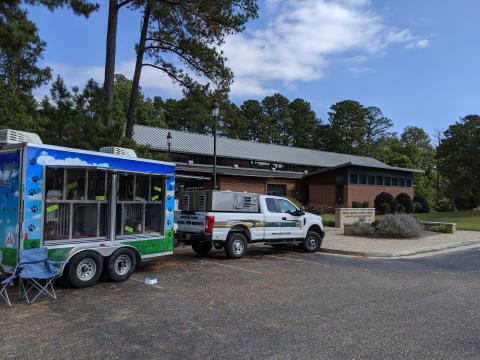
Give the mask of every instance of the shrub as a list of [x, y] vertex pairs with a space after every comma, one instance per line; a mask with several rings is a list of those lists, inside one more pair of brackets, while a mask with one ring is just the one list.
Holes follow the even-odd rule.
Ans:
[[361, 208], [362, 206], [362, 201], [359, 201], [355, 200], [353, 201], [352, 202], [352, 208]]
[[399, 203], [396, 201], [394, 203], [393, 212], [398, 213], [405, 213], [405, 206], [404, 208], [403, 204]]
[[369, 204], [369, 202], [367, 201], [361, 201], [356, 200], [352, 201], [352, 208], [368, 208]]
[[374, 233], [374, 228], [369, 224], [365, 222], [365, 219], [361, 219], [352, 224], [351, 229], [353, 234], [356, 235], [373, 235]]
[[[411, 198], [408, 194], [402, 192], [396, 196], [395, 201], [398, 204], [402, 206], [405, 213], [412, 213], [414, 209], [413, 202]], [[395, 211], [400, 212], [402, 211], [398, 211], [398, 207]]]
[[[386, 192], [381, 192], [383, 193], [378, 194], [375, 199], [374, 202], [374, 206], [377, 211], [382, 214], [389, 213], [387, 212], [393, 211], [394, 205], [394, 199], [392, 195]], [[383, 204], [388, 204], [388, 211], [384, 205]]]
[[431, 209], [430, 203], [429, 202], [424, 196], [420, 195], [415, 195], [413, 199], [413, 201], [421, 204], [422, 208], [422, 210], [420, 211], [415, 210], [415, 212], [429, 213]]
[[383, 218], [379, 220], [376, 227], [378, 234], [383, 237], [404, 238], [411, 238], [420, 236], [420, 235], [423, 230], [423, 225], [416, 220], [413, 216], [406, 214], [386, 214]]
[[419, 202], [414, 201], [414, 212], [417, 213], [423, 213], [423, 207], [421, 203]]
[[324, 218], [323, 223], [323, 225], [327, 227], [335, 227], [335, 220], [325, 220]]
[[391, 205], [387, 203], [383, 203], [381, 204], [380, 204], [378, 209], [377, 210], [379, 213], [384, 214], [390, 213], [392, 210], [390, 206]]
[[440, 225], [432, 225], [428, 227], [428, 230], [434, 232], [450, 234], [454, 233], [453, 232], [453, 227], [448, 225], [442, 224], [438, 224]]
[[452, 211], [452, 204], [449, 198], [442, 198], [440, 199], [439, 199], [436, 209], [439, 212], [447, 212]]

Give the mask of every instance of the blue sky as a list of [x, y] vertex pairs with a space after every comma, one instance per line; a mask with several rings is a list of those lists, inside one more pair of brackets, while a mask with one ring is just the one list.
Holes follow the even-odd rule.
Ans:
[[[275, 92], [280, 92], [292, 100], [298, 96], [310, 102], [320, 118], [325, 121], [330, 104], [346, 99], [358, 100], [365, 105], [376, 105], [395, 122], [395, 132], [409, 125], [423, 126], [432, 135], [436, 129], [445, 129], [462, 116], [472, 113], [480, 113], [480, 50], [478, 45], [480, 2], [475, 0], [382, 0], [260, 0], [260, 18], [248, 24], [244, 33], [228, 38], [223, 48], [228, 58], [228, 63], [236, 75], [230, 98], [238, 104], [249, 98], [260, 99]], [[63, 9], [53, 14], [39, 7], [29, 9], [30, 15], [39, 28], [40, 36], [48, 43], [43, 63], [49, 65], [71, 85], [82, 86], [89, 77], [102, 83], [107, 15], [106, 0], [100, 1], [102, 8], [88, 19], [75, 17]], [[117, 42], [117, 71], [131, 77], [133, 73], [134, 47], [139, 31], [139, 15], [126, 9], [121, 12]], [[149, 69], [143, 72], [141, 84], [147, 96], [179, 97], [181, 93], [178, 87], [157, 70]], [[37, 91], [37, 97], [47, 93], [48, 88]]]

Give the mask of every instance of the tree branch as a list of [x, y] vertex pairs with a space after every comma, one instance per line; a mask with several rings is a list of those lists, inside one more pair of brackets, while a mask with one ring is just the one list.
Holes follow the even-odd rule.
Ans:
[[164, 71], [166, 73], [176, 81], [185, 87], [189, 88], [190, 90], [191, 86], [181, 79], [168, 69], [162, 66], [160, 66], [148, 63], [143, 63], [142, 66], [147, 66], [160, 70]]
[[124, 6], [134, 1], [135, 0], [123, 0], [125, 1], [121, 1], [120, 4], [119, 2], [117, 6], [119, 9]]

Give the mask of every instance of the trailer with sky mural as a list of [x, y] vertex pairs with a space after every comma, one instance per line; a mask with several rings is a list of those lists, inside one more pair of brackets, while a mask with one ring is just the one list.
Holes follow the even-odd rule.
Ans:
[[112, 281], [122, 281], [128, 279], [140, 261], [173, 253], [174, 221], [175, 165], [171, 163], [138, 158], [132, 150], [119, 148], [103, 148], [98, 152], [47, 145], [43, 144], [37, 135], [13, 130], [0, 130], [0, 250], [3, 256], [3, 268], [10, 272], [17, 263], [20, 249], [44, 246], [49, 249], [49, 259], [56, 261], [69, 261], [60, 269], [74, 287], [87, 287], [95, 284], [104, 271]]

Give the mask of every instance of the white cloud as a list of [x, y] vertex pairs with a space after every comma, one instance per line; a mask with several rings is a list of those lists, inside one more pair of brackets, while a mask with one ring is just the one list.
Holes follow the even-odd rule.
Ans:
[[89, 166], [109, 167], [109, 163], [89, 163], [79, 158], [66, 158], [62, 160], [60, 159], [56, 159], [45, 151], [42, 151], [40, 155], [37, 159], [37, 163], [41, 165], [75, 165], [84, 166], [91, 165]]
[[[102, 85], [104, 78], [104, 66], [74, 66], [66, 64], [51, 64], [50, 62], [49, 66], [54, 69], [55, 75], [60, 75], [68, 86], [78, 86], [81, 90], [89, 79], [93, 79]], [[140, 84], [143, 88], [154, 89], [168, 96], [177, 98], [182, 96], [182, 91], [179, 85], [173, 83], [171, 79], [162, 71], [149, 67], [143, 67]], [[135, 63], [136, 62], [132, 61], [118, 63], [116, 67], [116, 72], [124, 75], [128, 78], [133, 78]], [[49, 93], [47, 88], [42, 88], [35, 94], [37, 98], [41, 98]]]
[[[283, 83], [315, 81], [323, 77], [326, 70], [335, 57], [353, 53], [359, 56], [370, 56], [384, 52], [391, 44], [400, 44], [407, 48], [424, 47], [429, 45], [428, 39], [413, 35], [410, 29], [397, 29], [386, 25], [383, 17], [369, 8], [370, 0], [339, 0], [335, 1], [319, 0], [267, 0], [265, 12], [271, 16], [271, 20], [263, 28], [231, 36], [222, 47], [228, 59], [228, 65], [234, 70], [235, 82], [231, 92], [236, 95], [261, 95], [273, 91], [268, 88], [271, 82], [278, 81]], [[352, 73], [366, 72], [367, 67], [357, 68], [346, 69]]]

